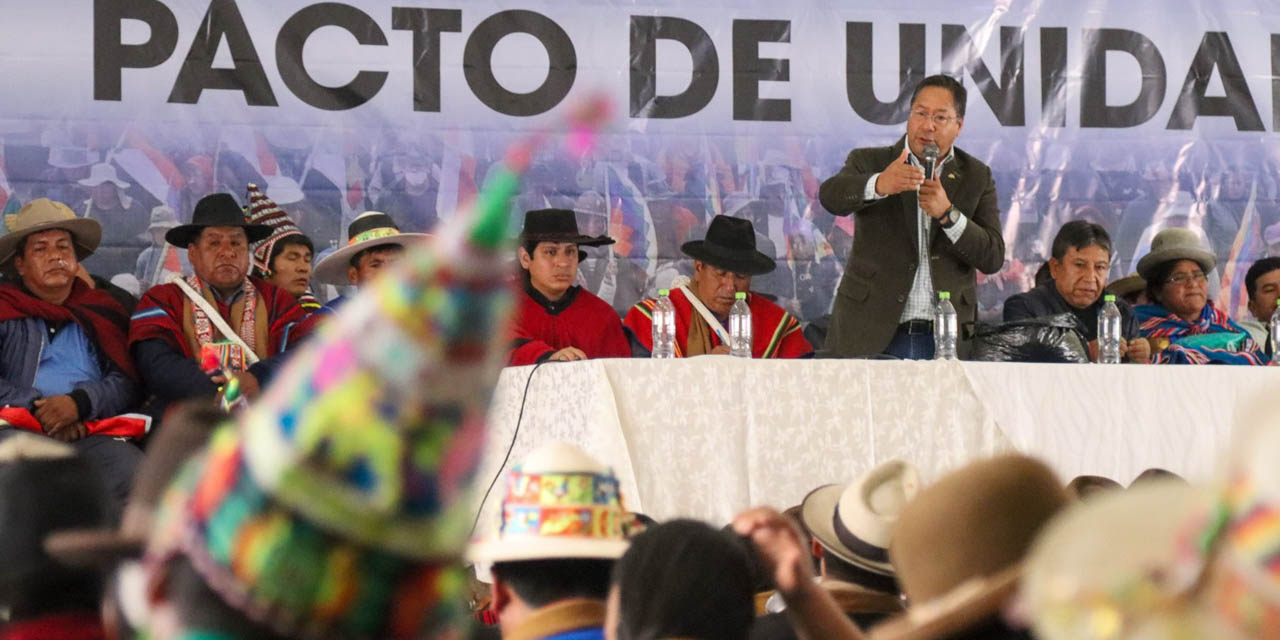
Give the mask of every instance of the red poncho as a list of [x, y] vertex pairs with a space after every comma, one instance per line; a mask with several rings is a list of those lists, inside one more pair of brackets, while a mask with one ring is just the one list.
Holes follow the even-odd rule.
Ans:
[[512, 329], [512, 347], [508, 355], [508, 364], [515, 366], [538, 363], [557, 351], [567, 347], [574, 347], [581, 350], [590, 358], [631, 357], [631, 348], [617, 313], [602, 299], [579, 287], [571, 287], [559, 301], [551, 302], [535, 290], [528, 287], [517, 296], [517, 306]]
[[[777, 305], [754, 293], [748, 293], [747, 300], [752, 313], [753, 339], [752, 358], [796, 358], [812, 354], [813, 348], [802, 335], [800, 321]], [[676, 357], [685, 357], [691, 319], [697, 313], [681, 289], [672, 289], [669, 295], [676, 312]], [[650, 298], [637, 303], [626, 315], [624, 323], [647, 349], [652, 350], [652, 311], [657, 299]], [[722, 343], [713, 330], [711, 337], [713, 347]]]

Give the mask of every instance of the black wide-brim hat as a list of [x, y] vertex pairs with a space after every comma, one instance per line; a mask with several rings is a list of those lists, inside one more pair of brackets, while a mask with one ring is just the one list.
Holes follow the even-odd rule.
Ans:
[[607, 236], [591, 236], [579, 233], [575, 211], [564, 209], [541, 209], [526, 212], [524, 223], [519, 239], [520, 243], [531, 242], [548, 242], [571, 243], [583, 246], [593, 247], [614, 244], [615, 240]]
[[171, 229], [165, 234], [166, 242], [180, 248], [186, 248], [196, 240], [203, 229], [209, 227], [240, 227], [244, 229], [249, 243], [257, 242], [271, 236], [272, 229], [269, 225], [252, 224], [247, 221], [243, 209], [229, 193], [214, 193], [201, 198], [195, 206], [191, 222]]
[[748, 220], [719, 215], [713, 218], [708, 228], [705, 239], [687, 242], [681, 246], [681, 251], [689, 257], [735, 273], [754, 276], [772, 272], [776, 267], [776, 260], [756, 250], [756, 238], [753, 226]]

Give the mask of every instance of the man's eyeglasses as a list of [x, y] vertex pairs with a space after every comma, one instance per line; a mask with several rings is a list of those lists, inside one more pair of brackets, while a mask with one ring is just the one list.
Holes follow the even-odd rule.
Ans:
[[1202, 272], [1196, 272], [1194, 273], [1179, 273], [1169, 278], [1166, 282], [1180, 286], [1184, 286], [1192, 282], [1199, 284], [1207, 281], [1207, 275]]
[[958, 119], [956, 116], [939, 114], [932, 114], [922, 111], [917, 110], [911, 112], [910, 116], [914, 119], [922, 121], [925, 120], [931, 120], [937, 127], [943, 127]]

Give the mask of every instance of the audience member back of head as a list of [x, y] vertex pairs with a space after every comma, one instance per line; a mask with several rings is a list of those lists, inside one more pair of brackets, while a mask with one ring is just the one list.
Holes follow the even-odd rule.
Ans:
[[633, 539], [631, 546], [615, 566], [605, 637], [621, 640], [656, 640], [662, 638], [697, 638], [701, 640], [741, 640], [746, 638], [754, 616], [753, 579], [750, 564], [750, 548], [738, 537], [693, 520], [674, 520], [648, 530]]

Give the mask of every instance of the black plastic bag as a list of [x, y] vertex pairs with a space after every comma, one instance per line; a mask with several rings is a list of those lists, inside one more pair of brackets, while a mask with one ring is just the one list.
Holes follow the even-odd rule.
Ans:
[[1076, 317], [1069, 313], [1007, 322], [996, 325], [979, 325], [975, 332], [970, 359], [981, 361], [1060, 363], [1090, 363], [1086, 346], [1079, 331]]

